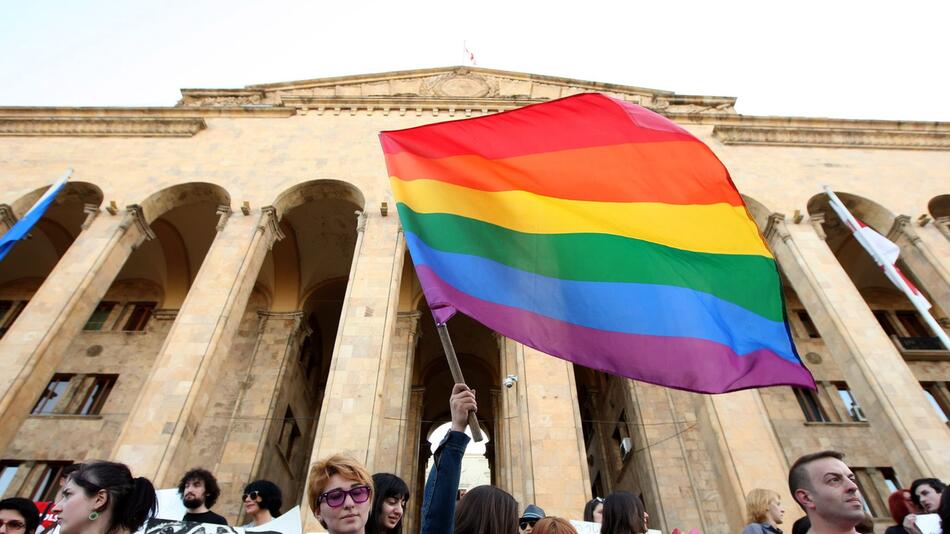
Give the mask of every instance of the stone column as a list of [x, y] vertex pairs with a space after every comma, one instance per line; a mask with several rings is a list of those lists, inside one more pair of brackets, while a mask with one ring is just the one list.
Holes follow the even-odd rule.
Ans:
[[544, 509], [549, 516], [576, 517], [590, 498], [590, 483], [572, 363], [548, 355], [529, 347], [523, 347], [524, 373], [515, 387], [525, 390], [527, 410], [521, 413], [520, 417], [528, 420], [530, 431], [529, 443], [533, 474], [534, 502]]
[[[404, 240], [396, 217], [369, 217], [359, 214], [358, 235], [327, 381], [327, 385], [311, 456], [311, 464], [334, 453], [348, 453], [360, 461], [372, 472], [378, 433], [383, 415], [382, 398], [387, 366], [392, 348], [389, 340], [395, 325], [404, 253]], [[305, 495], [300, 504], [304, 512], [304, 532], [323, 530], [313, 517]]]
[[396, 473], [406, 482], [413, 500], [407, 507], [406, 514], [404, 532], [418, 532], [419, 528], [417, 524], [421, 500], [425, 462], [429, 455], [420, 455], [420, 449], [428, 445], [421, 434], [423, 403], [425, 387], [412, 387], [410, 397], [408, 415], [408, 431], [406, 437], [405, 446], [401, 453]]
[[530, 421], [528, 415], [528, 403], [527, 390], [522, 381], [525, 377], [524, 346], [503, 336], [496, 334], [501, 361], [502, 376], [513, 375], [519, 377], [519, 381], [511, 388], [506, 388], [502, 395], [500, 412], [499, 416], [503, 430], [496, 438], [496, 451], [505, 460], [499, 463], [496, 478], [497, 485], [514, 496], [519, 503], [535, 503], [532, 451], [530, 444], [531, 434]]
[[934, 220], [934, 224], [937, 228], [940, 233], [948, 240], [950, 240], [950, 216], [939, 217]]
[[418, 335], [418, 325], [421, 312], [398, 312], [392, 343], [392, 352], [386, 376], [386, 383], [383, 398], [384, 410], [379, 432], [375, 455], [374, 468], [376, 472], [400, 473], [405, 450], [412, 447], [407, 440], [410, 429], [416, 422], [408, 418], [411, 409], [412, 375]]
[[262, 456], [267, 449], [267, 442], [275, 425], [279, 430], [284, 414], [277, 412], [278, 393], [289, 364], [293, 363], [308, 328], [303, 321], [303, 312], [259, 312], [260, 319], [257, 342], [228, 427], [220, 460], [215, 467], [214, 471], [222, 490], [222, 498], [217, 506], [219, 511], [240, 510], [240, 494], [244, 485], [254, 479], [260, 471]]
[[11, 207], [7, 204], [0, 204], [0, 233], [4, 233], [13, 227], [16, 223], [17, 219]]
[[418, 484], [423, 484], [423, 481], [416, 479], [417, 469], [416, 463], [419, 459], [419, 452], [425, 438], [421, 434], [422, 416], [424, 405], [423, 401], [426, 387], [411, 387], [407, 414], [407, 432], [405, 436], [405, 445], [400, 452], [400, 458], [397, 464], [396, 474], [405, 480], [411, 491]]
[[154, 364], [144, 389], [131, 409], [128, 419], [113, 449], [113, 458], [130, 465], [136, 475], [149, 477], [160, 488], [175, 482], [182, 469], [187, 469], [192, 445], [192, 439], [209, 402], [214, 398], [215, 383], [221, 363], [225, 358], [241, 320], [262, 262], [274, 241], [281, 238], [274, 208], [265, 206], [258, 216], [235, 216], [222, 226], [211, 245]]
[[936, 304], [946, 313], [950, 313], [950, 274], [947, 267], [921, 238], [915, 230], [909, 216], [901, 215], [896, 217], [887, 237], [900, 246], [900, 257], [906, 265], [933, 300], [932, 304]]
[[705, 437], [707, 450], [712, 460], [711, 465], [715, 472], [726, 520], [732, 531], [741, 530], [745, 515], [745, 495], [754, 488], [769, 488], [779, 492], [790, 518], [799, 515], [793, 499], [787, 488], [788, 461], [772, 427], [762, 399], [757, 390], [747, 390], [720, 395], [696, 396], [697, 425]]
[[[835, 359], [880, 440], [880, 447], [891, 452], [891, 459], [898, 476], [904, 480], [912, 480], [921, 476], [950, 477], [950, 457], [944, 453], [949, 431], [940, 421], [926, 400], [918, 382], [898, 351], [877, 322], [863, 298], [823, 239], [824, 234], [804, 225], [786, 225], [782, 214], [772, 214], [765, 234], [779, 263], [822, 336], [829, 352]], [[820, 230], [821, 216], [812, 216], [812, 223]], [[887, 389], [878, 378], [887, 377]]]
[[493, 417], [491, 432], [492, 436], [492, 441], [486, 445], [486, 455], [489, 459], [490, 465], [490, 469], [493, 479], [491, 483], [496, 486], [499, 486], [499, 482], [502, 478], [499, 469], [506, 461], [504, 448], [497, 445], [503, 441], [501, 435], [504, 431], [504, 425], [500, 415], [502, 411], [502, 391], [498, 388], [491, 388], [490, 393], [490, 401], [492, 409]]
[[15, 322], [0, 341], [0, 422], [0, 451], [5, 449], [59, 365], [70, 343], [79, 332], [125, 263], [134, 248], [144, 240], [153, 236], [138, 207], [132, 205], [123, 216], [96, 216], [70, 246]]

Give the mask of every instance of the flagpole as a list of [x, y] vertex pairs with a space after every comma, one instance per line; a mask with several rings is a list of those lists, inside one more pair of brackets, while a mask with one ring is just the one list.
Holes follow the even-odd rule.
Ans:
[[828, 185], [824, 185], [823, 189], [831, 200], [830, 205], [847, 226], [852, 230], [852, 234], [868, 252], [874, 260], [884, 271], [888, 279], [893, 283], [906, 295], [932, 331], [948, 351], [950, 349], [950, 339], [928, 310], [922, 303], [927, 301], [921, 297], [916, 296], [907, 283], [892, 263], [879, 256], [876, 250], [858, 230], [861, 226]]
[[[454, 382], [460, 384], [464, 384], [465, 382], [447, 327], [445, 323], [437, 323], [436, 325], [450, 369]], [[468, 423], [474, 442], [480, 442], [484, 440], [478, 424], [474, 411], [470, 411], [468, 415]]]

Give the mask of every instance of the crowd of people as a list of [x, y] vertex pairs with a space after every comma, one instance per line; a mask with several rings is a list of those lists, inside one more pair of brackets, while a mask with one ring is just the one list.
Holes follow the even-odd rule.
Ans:
[[[548, 517], [537, 504], [528, 504], [521, 513], [515, 497], [492, 485], [477, 486], [458, 498], [462, 458], [470, 438], [465, 433], [469, 412], [478, 410], [474, 392], [462, 384], [456, 384], [450, 397], [451, 428], [439, 445], [424, 489], [420, 533], [430, 534], [578, 534], [573, 523], [561, 517]], [[39, 534], [41, 514], [56, 514], [61, 534], [130, 534], [141, 528], [156, 512], [158, 501], [153, 483], [142, 477], [134, 477], [127, 466], [116, 462], [92, 461], [73, 466], [64, 473], [57, 501], [42, 513], [31, 500], [16, 497], [0, 500], [0, 534]], [[331, 534], [402, 534], [403, 520], [409, 494], [408, 484], [393, 473], [370, 474], [360, 462], [349, 456], [337, 454], [313, 464], [308, 480], [307, 499], [312, 515]], [[794, 523], [791, 534], [848, 534], [873, 531], [873, 523], [867, 513], [854, 475], [839, 452], [824, 451], [800, 457], [789, 470], [788, 491], [806, 515]], [[927, 478], [914, 481], [910, 488], [896, 491], [887, 500], [894, 523], [885, 534], [923, 534], [919, 520], [920, 514], [937, 514], [941, 525], [950, 524], [950, 494], [939, 479]], [[646, 534], [650, 520], [640, 496], [619, 490], [603, 498], [594, 498], [583, 508], [583, 521], [600, 524], [600, 534]], [[213, 473], [198, 467], [186, 472], [177, 488], [186, 511], [182, 521], [227, 525], [226, 518], [212, 511], [221, 493]], [[785, 511], [778, 491], [754, 488], [746, 497], [748, 523], [742, 534], [781, 534]], [[248, 483], [242, 495], [247, 527], [265, 525], [281, 514], [282, 496], [279, 486], [265, 479]]]

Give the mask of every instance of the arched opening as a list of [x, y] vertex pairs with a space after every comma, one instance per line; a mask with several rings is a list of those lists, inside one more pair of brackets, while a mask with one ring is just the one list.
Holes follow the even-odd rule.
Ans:
[[[421, 302], [418, 310], [421, 314], [418, 325], [419, 335], [412, 371], [412, 388], [421, 393], [418, 423], [410, 420], [409, 425], [419, 425], [417, 456], [414, 463], [412, 480], [407, 480], [413, 493], [409, 506], [408, 525], [415, 529], [421, 508], [424, 483], [433, 449], [429, 439], [434, 437], [438, 428], [450, 420], [449, 400], [454, 383], [431, 312], [425, 302]], [[468, 386], [476, 390], [479, 406], [477, 417], [486, 441], [481, 444], [470, 443], [465, 455], [469, 458], [471, 482], [496, 484], [496, 459], [493, 435], [497, 415], [493, 399], [501, 385], [500, 358], [496, 334], [471, 318], [458, 314], [448, 322], [448, 327], [463, 375]]]
[[928, 211], [934, 220], [934, 224], [944, 237], [950, 240], [950, 194], [945, 194], [934, 197], [928, 204]]
[[[31, 457], [80, 459], [90, 457], [108, 457], [114, 445], [115, 436], [127, 421], [130, 407], [134, 405], [145, 385], [155, 360], [163, 346], [174, 319], [216, 234], [218, 206], [229, 203], [227, 192], [212, 184], [182, 184], [167, 188], [148, 197], [141, 205], [143, 219], [135, 223], [147, 226], [152, 239], [143, 241], [129, 256], [89, 316], [78, 335], [71, 339], [41, 399], [52, 399], [56, 402], [37, 402], [30, 415], [96, 415], [96, 419], [81, 419], [70, 429], [71, 440], [50, 441], [42, 438], [50, 429], [43, 417], [29, 417], [17, 432], [17, 443], [40, 444], [51, 449], [33, 448], [28, 452]], [[72, 224], [82, 224], [76, 217]], [[115, 217], [128, 217], [125, 212]], [[104, 213], [98, 217], [112, 217]]]
[[[830, 207], [827, 195], [818, 193], [809, 200], [807, 208], [810, 215], [823, 215], [822, 228], [826, 236], [825, 241], [871, 310], [883, 330], [892, 340], [897, 348], [906, 356], [914, 351], [931, 351], [944, 349], [939, 340], [929, 329], [924, 319], [905, 295], [886, 277], [881, 269]], [[893, 226], [895, 215], [880, 205], [863, 197], [841, 192], [835, 193], [856, 218], [885, 237]], [[926, 286], [904, 260], [903, 255], [897, 262], [897, 266], [931, 303], [935, 303]], [[945, 311], [934, 305], [929, 312], [938, 320], [945, 320]]]
[[939, 195], [930, 200], [928, 204], [928, 210], [931, 216], [936, 220], [950, 218], [950, 194], [945, 194], [943, 195]]
[[358, 236], [356, 212], [363, 208], [362, 194], [350, 184], [333, 180], [317, 180], [296, 185], [278, 197], [274, 204], [282, 237], [266, 255], [257, 277], [256, 291], [268, 299], [249, 302], [244, 316], [257, 316], [256, 330], [238, 334], [247, 351], [241, 358], [229, 358], [224, 366], [243, 370], [244, 392], [233, 401], [233, 417], [222, 444], [214, 448], [219, 454], [217, 468], [219, 480], [223, 479], [220, 509], [242, 517], [244, 511], [239, 499], [244, 484], [257, 479], [268, 479], [281, 487], [285, 504], [299, 501], [305, 490], [308, 463], [322, 405]]
[[[479, 427], [484, 439], [480, 442], [470, 442], [465, 451], [461, 465], [461, 474], [458, 495], [460, 499], [468, 491], [476, 486], [491, 484], [492, 480], [490, 463], [487, 454], [488, 449], [487, 445], [491, 442], [489, 431], [480, 422]], [[433, 425], [427, 440], [431, 452], [433, 454], [451, 427], [451, 421], [446, 421], [439, 424]], [[434, 457], [430, 456], [425, 469], [426, 479], [434, 464]], [[471, 437], [472, 433], [470, 428], [466, 428], [465, 433]]]
[[[82, 226], [88, 215], [84, 209], [88, 205], [99, 207], [103, 198], [101, 190], [95, 185], [83, 182], [69, 182], [62, 189], [42, 217], [32, 229], [27, 238], [16, 243], [4, 259], [0, 261], [0, 338], [11, 327], [27, 304], [82, 230]], [[48, 186], [30, 192], [13, 203], [10, 207], [12, 217], [21, 218], [47, 190]], [[14, 221], [8, 220], [8, 226]]]

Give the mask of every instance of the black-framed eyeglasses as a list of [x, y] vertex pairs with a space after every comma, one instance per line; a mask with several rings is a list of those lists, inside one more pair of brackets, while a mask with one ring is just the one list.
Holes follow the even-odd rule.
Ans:
[[529, 526], [533, 529], [536, 523], [537, 523], [538, 519], [527, 519], [529, 520], [524, 520], [519, 523], [520, 529], [522, 530], [526, 530]]
[[371, 491], [370, 487], [365, 485], [360, 485], [346, 490], [338, 488], [324, 493], [319, 496], [317, 502], [325, 501], [330, 508], [337, 508], [343, 505], [348, 495], [356, 503], [365, 503], [369, 498]]
[[261, 498], [260, 492], [256, 490], [250, 492], [242, 494], [242, 501], [246, 501], [249, 497], [252, 501], [256, 501]]
[[16, 530], [24, 530], [26, 526], [24, 522], [16, 520], [7, 520], [9, 521], [0, 520], [0, 528], [6, 527], [6, 529], [11, 531]]

